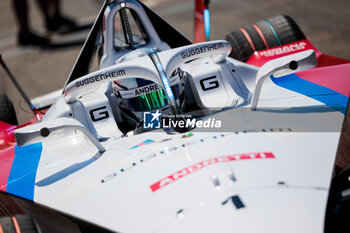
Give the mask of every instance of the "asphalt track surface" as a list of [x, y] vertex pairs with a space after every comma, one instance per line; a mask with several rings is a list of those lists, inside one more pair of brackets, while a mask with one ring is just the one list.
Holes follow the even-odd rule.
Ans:
[[[223, 0], [212, 0], [210, 5], [211, 13], [211, 39], [223, 39], [232, 30], [268, 17], [280, 14], [290, 15], [296, 21], [312, 44], [321, 51], [327, 54], [344, 58], [350, 59], [350, 0], [344, 0]], [[17, 29], [13, 13], [11, 8], [12, 0], [1, 0], [0, 5], [0, 51], [4, 59], [27, 93], [31, 98], [62, 88], [70, 72], [81, 47], [81, 43], [87, 35], [88, 30], [83, 30], [75, 33], [61, 34], [54, 33], [49, 35], [56, 47], [44, 50], [34, 47], [17, 47], [16, 42], [16, 33]], [[192, 41], [193, 35], [193, 15], [194, 1], [178, 0], [146, 0], [145, 3]], [[73, 18], [83, 27], [92, 23], [102, 4], [102, 0], [62, 0], [62, 11], [67, 15]], [[19, 122], [23, 123], [33, 117], [27, 106], [21, 102], [22, 98], [2, 69], [0, 69], [0, 93], [6, 93], [14, 103]], [[31, 9], [30, 16], [30, 22], [34, 30], [41, 34], [46, 34], [42, 18], [35, 0], [28, 0]]]

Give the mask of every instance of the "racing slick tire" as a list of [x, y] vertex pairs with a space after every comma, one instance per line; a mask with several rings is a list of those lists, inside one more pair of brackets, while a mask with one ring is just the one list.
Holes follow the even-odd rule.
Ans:
[[350, 173], [350, 169], [348, 168], [344, 170], [339, 174], [333, 178], [330, 192], [329, 197], [327, 209], [325, 229], [325, 233], [343, 233], [350, 232], [350, 224], [349, 220], [350, 214], [350, 185], [349, 181]]
[[0, 192], [0, 232], [7, 233], [15, 233], [19, 232], [24, 233], [38, 233], [38, 228], [31, 215], [26, 214], [23, 210], [13, 198], [4, 193]]
[[38, 231], [31, 217], [23, 214], [19, 215], [17, 215], [10, 217], [11, 216], [1, 217], [0, 220], [0, 226], [3, 233], [19, 233], [17, 232], [26, 233], [37, 233]]
[[12, 125], [18, 125], [18, 121], [17, 120], [15, 111], [12, 103], [6, 95], [2, 94], [0, 94], [0, 121], [2, 121]]
[[267, 20], [262, 20], [253, 24], [244, 26], [237, 30], [233, 31], [226, 36], [226, 40], [229, 41], [232, 47], [232, 50], [229, 56], [235, 59], [243, 61], [247, 61], [254, 52], [286, 44], [305, 39], [305, 36], [299, 27], [291, 17], [282, 15], [272, 17], [265, 19]]

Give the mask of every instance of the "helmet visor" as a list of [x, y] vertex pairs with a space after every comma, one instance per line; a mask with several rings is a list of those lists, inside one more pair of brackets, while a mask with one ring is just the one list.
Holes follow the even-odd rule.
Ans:
[[125, 97], [124, 100], [125, 104], [130, 108], [130, 110], [137, 112], [144, 111], [148, 111], [161, 108], [168, 104], [167, 99], [163, 90], [164, 89], [160, 89], [153, 92], [144, 94], [142, 95], [127, 99]]
[[[130, 81], [126, 84], [124, 83], [125, 87], [120, 82], [114, 83], [114, 90], [115, 94], [121, 98], [123, 103], [124, 107], [134, 112], [140, 112], [149, 111], [157, 109], [160, 109], [169, 104], [164, 90], [159, 84], [151, 82], [147, 80], [142, 80], [137, 78]], [[180, 92], [178, 80], [175, 80], [175, 82], [173, 81], [171, 88], [173, 92], [175, 98], [178, 99]], [[130, 88], [135, 86], [137, 88]]]

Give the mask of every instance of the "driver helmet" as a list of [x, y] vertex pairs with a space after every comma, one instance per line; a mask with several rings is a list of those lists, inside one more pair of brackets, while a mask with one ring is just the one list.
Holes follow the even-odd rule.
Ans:
[[[140, 121], [143, 120], [144, 112], [159, 110], [163, 113], [167, 113], [169, 109], [169, 104], [163, 85], [140, 77], [135, 77], [133, 78], [125, 79], [118, 81], [113, 81], [112, 84], [114, 93], [117, 98], [119, 107], [125, 111], [132, 112], [135, 117]], [[177, 70], [168, 78], [174, 97], [179, 107], [183, 98], [183, 83]], [[116, 63], [120, 63], [129, 60], [147, 55], [151, 52], [155, 52], [155, 50], [145, 49], [138, 49], [117, 60]]]

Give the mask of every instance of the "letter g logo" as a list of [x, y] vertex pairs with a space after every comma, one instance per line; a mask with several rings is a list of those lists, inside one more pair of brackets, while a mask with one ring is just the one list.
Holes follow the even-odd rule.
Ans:
[[[217, 76], [210, 76], [212, 77], [205, 78], [200, 80], [200, 84], [203, 91], [206, 91], [217, 88], [219, 87], [219, 83], [216, 77]], [[211, 81], [208, 80], [213, 80]]]
[[89, 112], [90, 114], [90, 116], [93, 122], [99, 121], [105, 119], [109, 117], [108, 111], [104, 109], [108, 108], [105, 106], [99, 108], [93, 109]]

